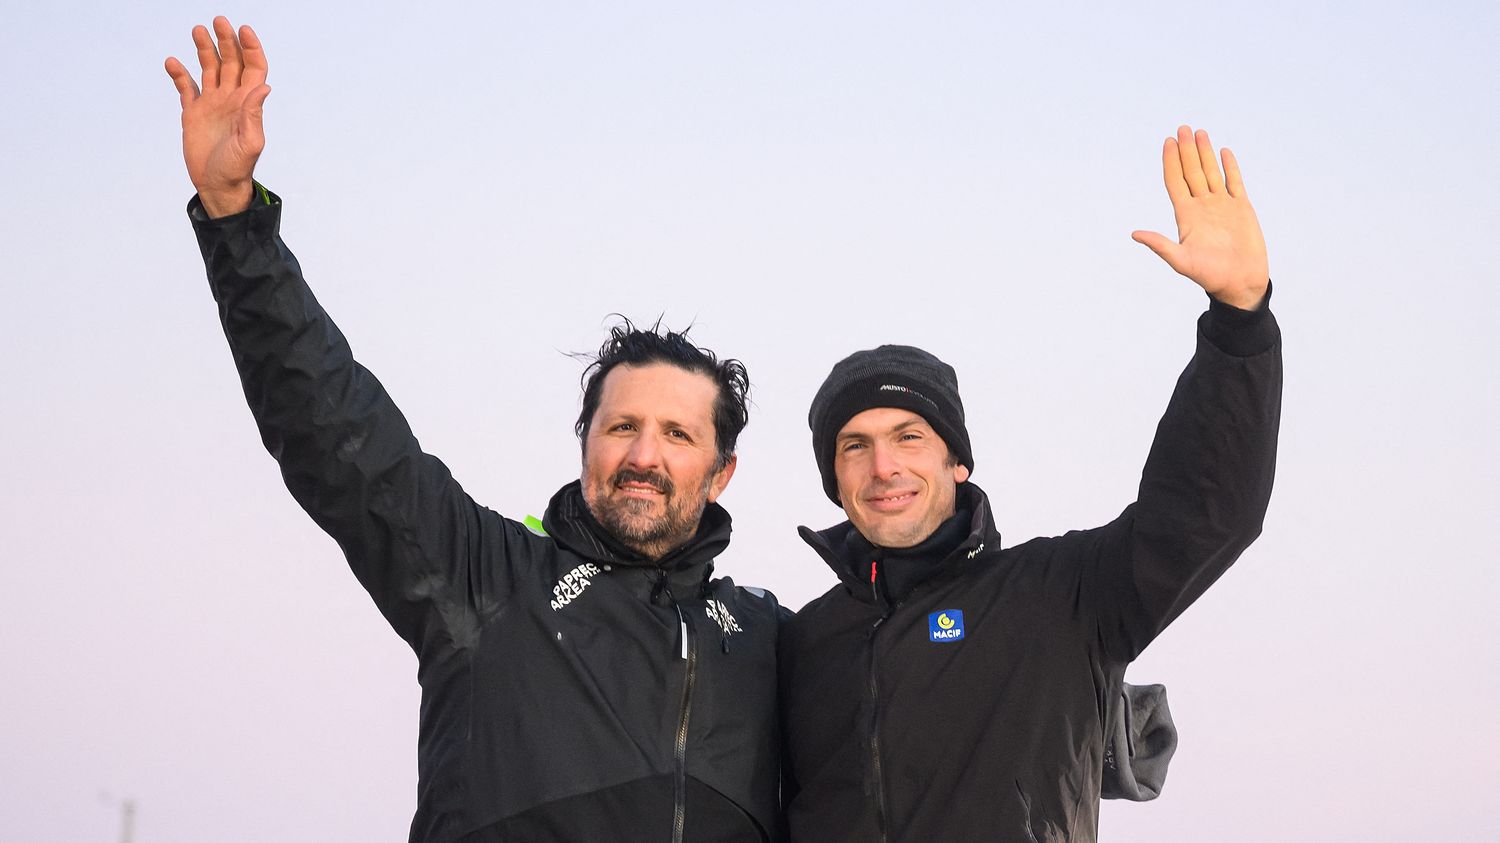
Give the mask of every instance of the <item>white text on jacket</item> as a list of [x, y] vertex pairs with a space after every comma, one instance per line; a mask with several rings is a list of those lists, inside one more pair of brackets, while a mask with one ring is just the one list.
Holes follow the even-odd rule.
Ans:
[[582, 594], [585, 589], [591, 584], [591, 577], [597, 576], [600, 572], [599, 568], [591, 563], [585, 563], [574, 568], [558, 581], [553, 590], [554, 598], [550, 603], [551, 608], [556, 611], [567, 605]]
[[707, 616], [727, 634], [737, 633], [742, 631], [737, 621], [722, 602], [716, 599], [707, 601], [706, 610]]

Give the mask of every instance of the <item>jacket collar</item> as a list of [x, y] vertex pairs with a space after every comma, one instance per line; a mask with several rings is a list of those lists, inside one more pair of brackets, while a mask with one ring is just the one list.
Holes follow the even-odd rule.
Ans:
[[[828, 529], [817, 531], [799, 526], [799, 534], [826, 562], [853, 596], [865, 602], [877, 602], [868, 578], [868, 559], [861, 558], [860, 550], [871, 547], [847, 520]], [[935, 566], [929, 581], [951, 578], [973, 564], [980, 551], [999, 550], [1001, 537], [994, 525], [987, 495], [970, 481], [958, 485], [956, 492], [956, 509], [967, 509], [971, 514], [968, 535]]]
[[571, 552], [596, 563], [658, 570], [664, 573], [668, 586], [684, 595], [692, 593], [688, 587], [697, 587], [709, 580], [713, 570], [713, 561], [728, 546], [732, 524], [730, 514], [715, 502], [706, 506], [694, 537], [659, 560], [650, 560], [619, 542], [600, 525], [588, 509], [582, 494], [580, 481], [575, 480], [561, 488], [551, 499], [543, 518], [543, 526], [547, 534]]

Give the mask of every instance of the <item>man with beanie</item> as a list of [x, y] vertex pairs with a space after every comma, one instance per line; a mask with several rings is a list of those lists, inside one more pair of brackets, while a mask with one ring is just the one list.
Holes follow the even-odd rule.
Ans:
[[1184, 126], [1163, 145], [1164, 174], [1181, 241], [1139, 230], [1133, 236], [1209, 293], [1209, 310], [1199, 319], [1196, 353], [1177, 383], [1144, 468], [1137, 500], [1108, 525], [1004, 548], [987, 497], [969, 479], [976, 466], [955, 370], [927, 351], [895, 344], [858, 352], [838, 363], [818, 391], [809, 414], [815, 456], [828, 497], [844, 509], [848, 521], [822, 532], [800, 531], [841, 580], [787, 624], [779, 647], [787, 757], [784, 790], [793, 841], [1095, 841], [1101, 788], [1112, 770], [1130, 766], [1133, 728], [1110, 737], [1125, 712], [1124, 670], [1161, 631], [1227, 569], [1260, 532], [1273, 481], [1281, 388], [1280, 332], [1268, 308], [1270, 289], [1265, 246], [1233, 155], [1225, 148], [1221, 172], [1207, 134]]

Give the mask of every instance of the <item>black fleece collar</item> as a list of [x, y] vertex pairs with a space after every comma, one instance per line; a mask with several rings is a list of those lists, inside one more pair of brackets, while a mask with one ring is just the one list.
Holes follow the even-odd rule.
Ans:
[[[799, 526], [799, 534], [819, 554], [856, 598], [866, 602], [881, 602], [870, 582], [870, 560], [884, 554], [898, 553], [905, 558], [925, 558], [938, 560], [929, 566], [930, 572], [916, 581], [921, 582], [948, 578], [960, 572], [982, 552], [1000, 549], [1001, 537], [994, 525], [987, 497], [981, 489], [970, 481], [957, 486], [955, 505], [957, 512], [969, 512], [968, 524], [961, 527], [951, 519], [915, 548], [896, 550], [874, 548], [847, 520], [821, 532]], [[953, 536], [963, 536], [954, 547]], [[951, 545], [945, 552], [938, 545]], [[898, 603], [904, 594], [894, 597]]]

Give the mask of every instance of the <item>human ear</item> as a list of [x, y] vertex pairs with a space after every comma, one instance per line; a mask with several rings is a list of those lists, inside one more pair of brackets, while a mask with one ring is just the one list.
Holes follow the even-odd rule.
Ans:
[[734, 473], [737, 463], [737, 455], [733, 455], [724, 467], [716, 472], [712, 481], [707, 499], [711, 503], [715, 501], [727, 486]]

